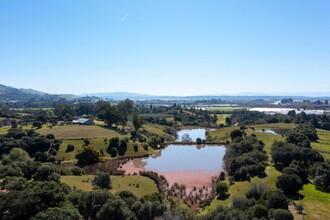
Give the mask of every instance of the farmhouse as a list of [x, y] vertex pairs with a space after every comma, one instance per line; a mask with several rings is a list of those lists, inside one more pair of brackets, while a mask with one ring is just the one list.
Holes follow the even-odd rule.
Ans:
[[94, 120], [90, 118], [80, 118], [77, 120], [73, 120], [72, 123], [74, 124], [89, 125], [94, 125]]

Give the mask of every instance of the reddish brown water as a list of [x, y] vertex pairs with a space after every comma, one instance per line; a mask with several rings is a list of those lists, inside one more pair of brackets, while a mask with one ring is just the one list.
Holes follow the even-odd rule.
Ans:
[[218, 176], [223, 167], [223, 157], [225, 153], [225, 147], [221, 146], [208, 146], [202, 147], [194, 145], [187, 146], [185, 145], [172, 145], [147, 158], [137, 158], [129, 161], [123, 165], [121, 169], [125, 171], [126, 174], [130, 174], [139, 173], [139, 171], [153, 171], [164, 176], [171, 185], [175, 183], [184, 184], [187, 188], [209, 186], [212, 184], [212, 177]]

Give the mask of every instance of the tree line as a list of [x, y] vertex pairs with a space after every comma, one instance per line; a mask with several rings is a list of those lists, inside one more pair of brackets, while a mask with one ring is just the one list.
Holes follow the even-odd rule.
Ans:
[[287, 115], [278, 114], [270, 115], [260, 112], [244, 110], [236, 110], [232, 112], [231, 121], [233, 124], [238, 123], [241, 125], [263, 124], [272, 123], [278, 123], [282, 122], [283, 123], [306, 124], [310, 125], [316, 128], [327, 130], [330, 130], [330, 116], [325, 114], [320, 115], [312, 114], [307, 114], [304, 112], [299, 113], [301, 114], [296, 114], [295, 110], [289, 111]]

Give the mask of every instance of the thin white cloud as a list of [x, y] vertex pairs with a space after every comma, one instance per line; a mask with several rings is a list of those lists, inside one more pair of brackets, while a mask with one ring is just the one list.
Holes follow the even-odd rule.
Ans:
[[123, 22], [127, 19], [130, 14], [130, 12], [128, 12], [121, 20], [121, 22]]

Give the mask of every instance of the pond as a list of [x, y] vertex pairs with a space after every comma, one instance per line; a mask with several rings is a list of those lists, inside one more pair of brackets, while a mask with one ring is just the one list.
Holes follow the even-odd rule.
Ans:
[[226, 149], [224, 146], [181, 145], [169, 145], [168, 147], [149, 157], [145, 158], [136, 158], [125, 163], [121, 168], [127, 173], [133, 174], [143, 170], [152, 171], [156, 172], [164, 176], [170, 184], [177, 183], [186, 185], [187, 187], [200, 186], [209, 186], [212, 182], [212, 176], [218, 176], [221, 170], [223, 170], [223, 159]]
[[197, 138], [206, 139], [206, 129], [199, 128], [195, 129], [187, 129], [181, 130], [177, 132], [177, 141], [180, 142], [185, 142], [187, 141], [185, 137], [187, 137], [187, 134], [190, 139], [192, 139], [189, 141], [195, 142]]
[[267, 129], [265, 130], [257, 130], [257, 132], [262, 132], [269, 133], [277, 135], [279, 134], [277, 133], [273, 130]]

